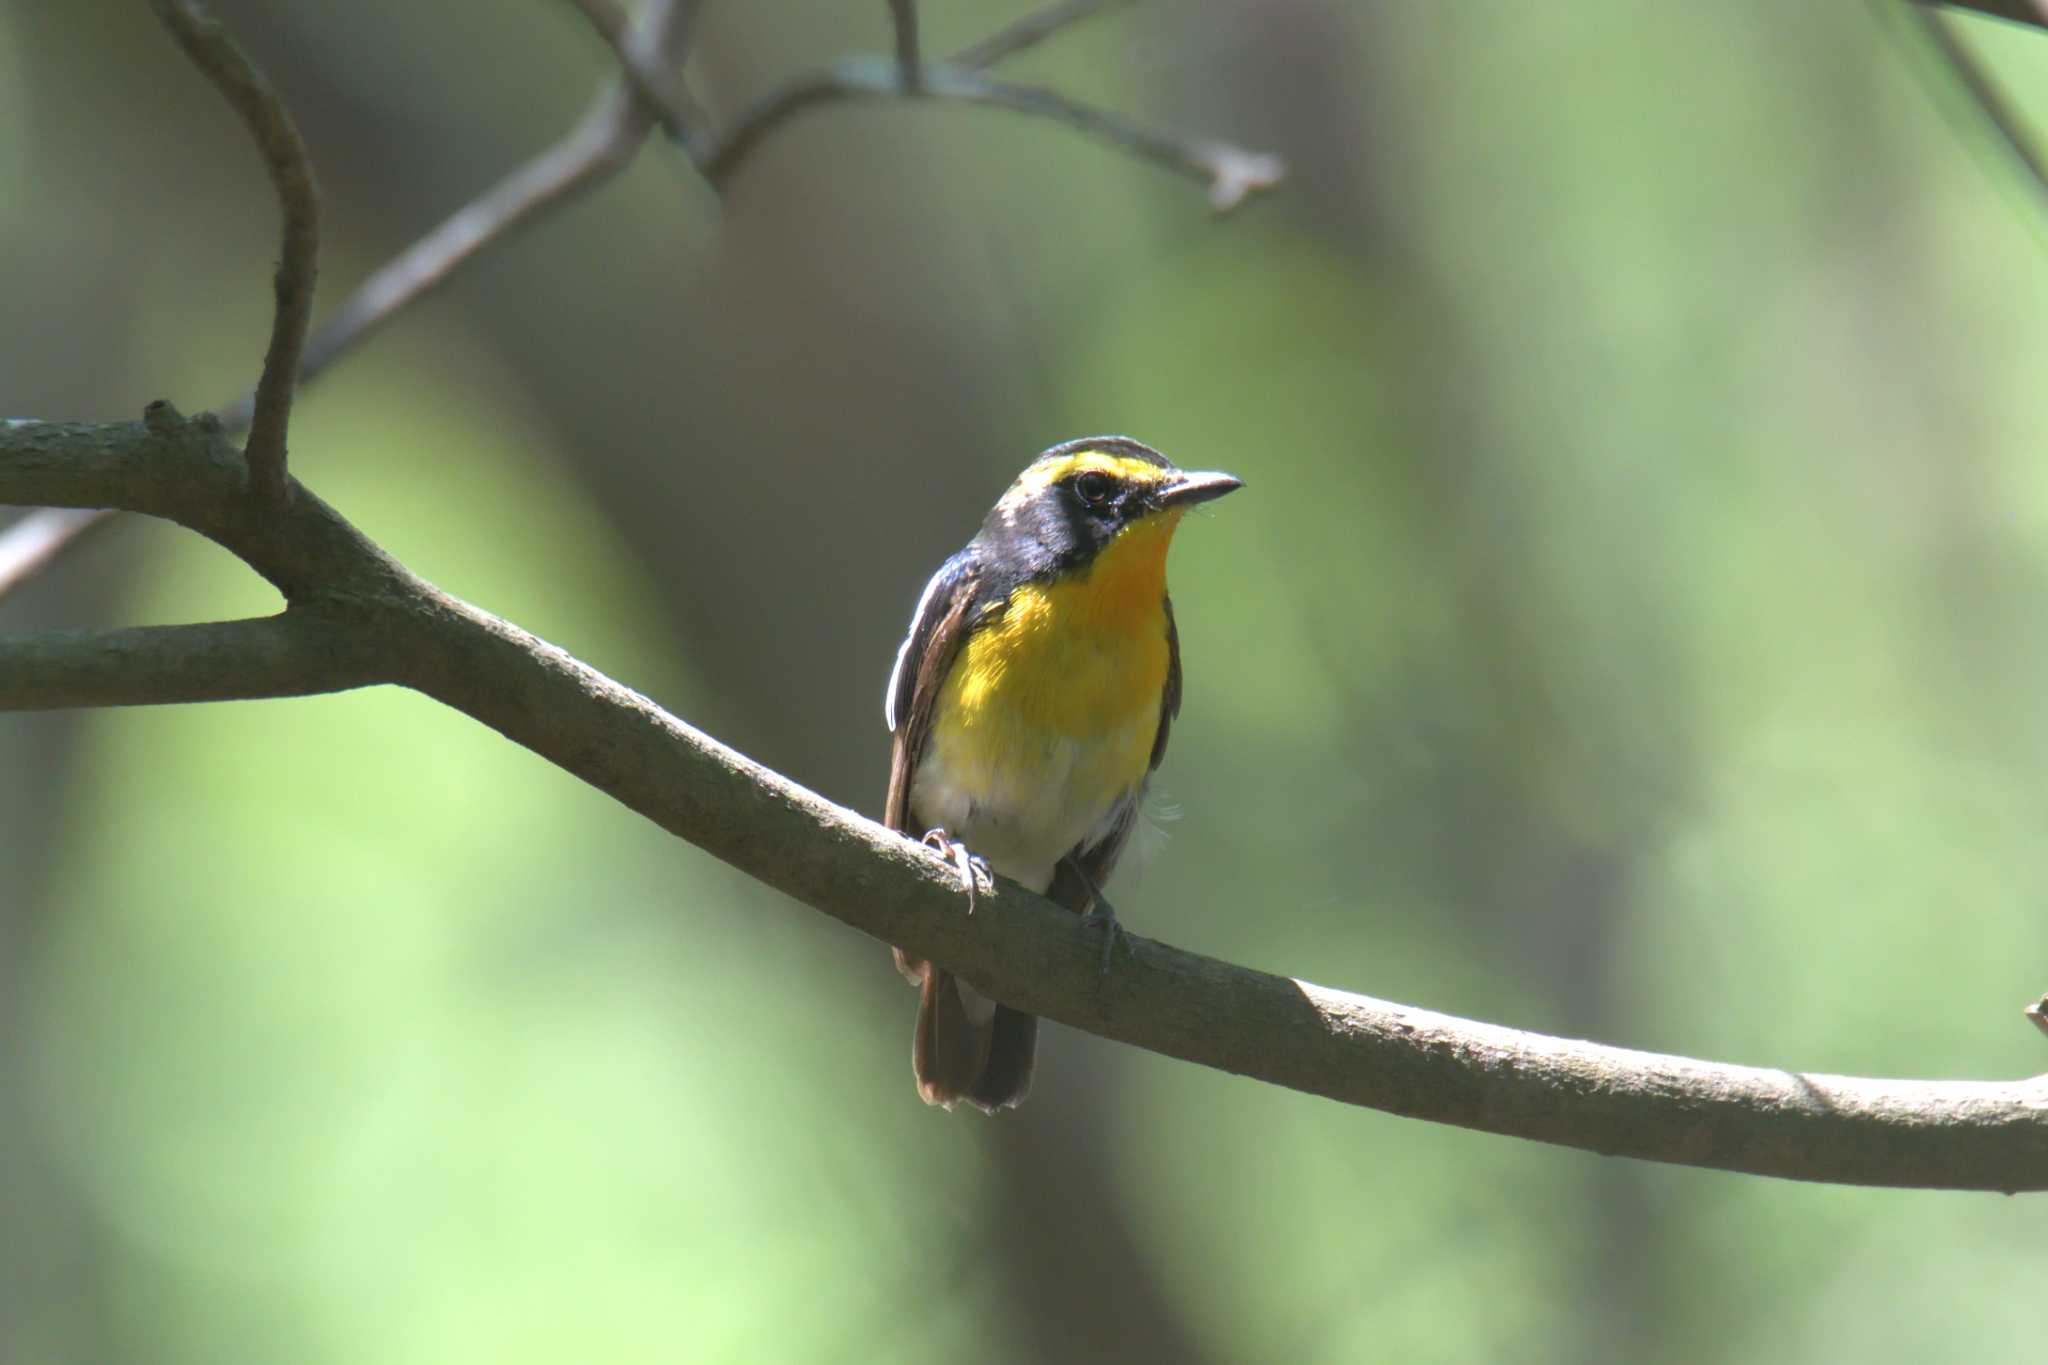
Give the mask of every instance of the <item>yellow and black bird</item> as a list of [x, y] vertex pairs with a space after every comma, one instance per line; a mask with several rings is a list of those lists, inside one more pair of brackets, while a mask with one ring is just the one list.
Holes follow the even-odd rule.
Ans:
[[[1186, 508], [1241, 487], [1233, 475], [1182, 472], [1157, 451], [1129, 438], [1103, 435], [1055, 445], [1032, 462], [988, 514], [978, 534], [934, 574], [918, 603], [888, 684], [884, 710], [893, 739], [885, 824], [950, 848], [973, 895], [971, 858], [1081, 914], [1101, 928], [1105, 969], [1120, 931], [1101, 892], [1131, 832], [1151, 773], [1161, 760], [1183, 691], [1178, 641], [1165, 579], [1167, 548]], [[913, 1043], [913, 1070], [923, 1099], [950, 1109], [961, 1100], [990, 1113], [1022, 1102], [1032, 1080], [1037, 1018], [996, 1003], [936, 966], [897, 951], [897, 965], [922, 992]]]

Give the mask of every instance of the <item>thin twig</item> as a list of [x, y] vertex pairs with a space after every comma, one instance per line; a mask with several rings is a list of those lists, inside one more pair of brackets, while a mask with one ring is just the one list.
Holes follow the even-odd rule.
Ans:
[[690, 96], [677, 70], [658, 60], [660, 54], [643, 45], [630, 15], [617, 0], [572, 0], [611, 47], [621, 67], [641, 99], [651, 107], [664, 130], [679, 144], [687, 144], [690, 128], [704, 121], [704, 113]]
[[[571, 132], [439, 225], [365, 280], [306, 343], [298, 361], [298, 385], [312, 383], [333, 363], [401, 311], [443, 283], [479, 253], [562, 204], [608, 180], [624, 168], [654, 122], [654, 110], [622, 77], [599, 96]], [[0, 597], [46, 566], [102, 515], [34, 514], [0, 534], [0, 570], [18, 564], [18, 573], [0, 573]], [[652, 0], [630, 47], [647, 55], [642, 65], [681, 65], [698, 0]], [[265, 390], [261, 384], [219, 408], [220, 421], [230, 432], [251, 426]]]
[[215, 84], [257, 140], [280, 202], [283, 223], [280, 256], [274, 282], [276, 303], [271, 336], [255, 398], [245, 454], [252, 484], [259, 497], [274, 508], [282, 505], [287, 491], [287, 429], [300, 367], [300, 357], [310, 322], [317, 269], [319, 196], [306, 148], [281, 99], [238, 49], [223, 27], [188, 0], [152, 0], [153, 8], [189, 58]]
[[2007, 148], [2031, 178], [2037, 191], [2048, 197], [2048, 165], [2027, 130], [2025, 117], [2013, 107], [1936, 5], [1912, 2], [1909, 6], [1963, 88]]
[[[331, 364], [402, 310], [441, 284], [484, 249], [508, 237], [556, 207], [610, 179], [626, 166], [654, 122], [654, 112], [623, 78], [598, 97], [570, 133], [458, 211], [369, 277], [319, 329], [308, 346], [300, 370], [300, 384], [311, 383]], [[654, 0], [635, 33], [652, 61], [680, 65], [695, 5], [689, 0]], [[231, 429], [248, 420], [254, 397], [247, 395], [221, 409], [221, 420]]]
[[[490, 246], [620, 172], [660, 114], [682, 114], [701, 127], [679, 82], [672, 88], [680, 105], [658, 111], [631, 74], [681, 69], [698, 0], [653, 0], [627, 43], [621, 80], [597, 99], [571, 132], [432, 230], [364, 281], [307, 342], [298, 365], [298, 384], [312, 383], [333, 363]], [[980, 69], [1026, 49], [1118, 0], [1066, 0], [1044, 6], [955, 55], [946, 96], [1060, 119], [1150, 159], [1196, 174], [1211, 186], [1211, 203], [1224, 210], [1278, 181], [1285, 169], [1279, 158], [1223, 144], [1177, 137], [1031, 87], [964, 82]], [[833, 69], [792, 83], [748, 111], [726, 135], [700, 138], [695, 155], [714, 184], [729, 176], [761, 135], [801, 108], [835, 99], [902, 95], [900, 42], [897, 69], [879, 80], [859, 61], [851, 81], [836, 80]], [[30, 517], [0, 536], [0, 567], [7, 563], [8, 547], [36, 539], [35, 560], [15, 579], [0, 577], [0, 595], [61, 552], [68, 539], [48, 532], [97, 524], [97, 517], [73, 521]], [[220, 407], [220, 420], [231, 431], [251, 424], [259, 394], [252, 391]], [[603, 0], [576, 0], [610, 42], [621, 10]]]
[[[1165, 131], [1077, 101], [1050, 89], [998, 81], [951, 63], [924, 65], [922, 93], [933, 98], [989, 106], [1063, 122], [1132, 154], [1206, 181], [1212, 207], [1222, 213], [1235, 208], [1252, 194], [1275, 186], [1285, 175], [1285, 162], [1277, 155]], [[894, 62], [874, 57], [848, 57], [782, 86], [745, 113], [718, 139], [699, 145], [698, 158], [708, 180], [723, 188], [762, 138], [800, 111], [836, 101], [889, 98], [905, 95]]]
[[923, 83], [921, 73], [922, 64], [918, 18], [915, 0], [888, 0], [894, 34], [896, 62], [902, 93], [909, 95], [921, 93]]
[[1004, 28], [956, 53], [950, 60], [952, 65], [965, 69], [979, 71], [1038, 44], [1066, 27], [1089, 17], [1112, 4], [1129, 2], [1125, 0], [1062, 0], [1028, 13]]

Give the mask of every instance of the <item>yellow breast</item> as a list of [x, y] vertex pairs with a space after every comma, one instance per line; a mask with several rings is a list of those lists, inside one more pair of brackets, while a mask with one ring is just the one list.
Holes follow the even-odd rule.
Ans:
[[[1131, 528], [1103, 551], [1089, 569], [1043, 584], [1028, 584], [1016, 590], [997, 618], [971, 636], [947, 680], [939, 705], [938, 724], [966, 729], [1013, 726], [1080, 739], [1124, 730], [1133, 716], [1149, 714], [1155, 722], [1168, 669], [1164, 559], [1177, 515], [1170, 513]], [[1143, 753], [1126, 767], [1142, 777], [1153, 735], [1142, 735]]]
[[1017, 589], [996, 617], [972, 633], [944, 683], [913, 804], [932, 807], [929, 819], [967, 824], [967, 841], [1006, 874], [1024, 881], [1027, 866], [1049, 864], [1098, 832], [1101, 823], [1142, 788], [1149, 769], [1169, 664], [1164, 560], [1178, 514], [1169, 512], [1133, 525], [1102, 551], [1087, 570]]

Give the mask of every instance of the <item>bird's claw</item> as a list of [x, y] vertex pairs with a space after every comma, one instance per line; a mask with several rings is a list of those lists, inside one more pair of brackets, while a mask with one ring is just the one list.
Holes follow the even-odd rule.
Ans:
[[1116, 950], [1121, 949], [1126, 958], [1135, 960], [1135, 950], [1129, 936], [1122, 927], [1109, 903], [1098, 895], [1092, 908], [1083, 918], [1084, 927], [1101, 929], [1103, 937], [1098, 973], [1099, 977], [1106, 977], [1109, 973]]
[[993, 875], [985, 860], [971, 853], [963, 842], [953, 839], [943, 828], [934, 828], [925, 833], [921, 842], [949, 859], [958, 873], [967, 898], [967, 911], [971, 916], [976, 908], [979, 885], [984, 882], [993, 890]]

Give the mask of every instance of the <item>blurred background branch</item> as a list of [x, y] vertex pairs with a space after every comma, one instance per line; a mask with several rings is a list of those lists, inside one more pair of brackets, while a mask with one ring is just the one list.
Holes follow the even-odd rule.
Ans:
[[698, 151], [705, 175], [715, 186], [725, 187], [757, 144], [799, 112], [841, 101], [914, 96], [976, 104], [1061, 122], [1133, 155], [1206, 182], [1211, 206], [1218, 213], [1230, 212], [1254, 193], [1276, 186], [1285, 174], [1285, 163], [1276, 155], [1157, 129], [1072, 99], [1051, 90], [992, 80], [971, 69], [950, 63], [922, 65], [915, 89], [904, 86], [900, 61], [873, 57], [849, 57], [792, 81], [769, 95]]
[[1056, 0], [1031, 11], [986, 37], [956, 52], [950, 60], [952, 65], [969, 70], [981, 70], [1022, 52], [1051, 37], [1067, 26], [1092, 16], [1113, 4], [1128, 4], [1132, 0]]
[[901, 93], [915, 94], [920, 92], [922, 59], [916, 0], [888, 0], [893, 33], [898, 81]]
[[[655, 107], [639, 93], [631, 76], [622, 76], [596, 98], [583, 117], [565, 137], [511, 173], [370, 275], [318, 330], [308, 347], [301, 373], [301, 385], [317, 379], [328, 367], [409, 306], [436, 289], [477, 256], [543, 216], [608, 181], [628, 165], [658, 116]], [[652, 0], [625, 48], [636, 55], [630, 69], [675, 71], [687, 54], [696, 0]], [[221, 417], [232, 428], [246, 420], [255, 400], [251, 394], [221, 409]]]
[[89, 531], [106, 523], [113, 516], [110, 509], [69, 509], [40, 508], [32, 510], [0, 531], [0, 598], [31, 579], [70, 545], [77, 542]]
[[[287, 198], [287, 230], [272, 356], [282, 356], [279, 339], [289, 337], [300, 388], [318, 379], [332, 363], [485, 251], [550, 211], [605, 183], [629, 164], [650, 127], [658, 122], [688, 144], [690, 124], [701, 117], [676, 73], [687, 56], [697, 0], [652, 0], [637, 27], [612, 0], [576, 0], [577, 7], [615, 50], [624, 73], [593, 105], [569, 134], [442, 223], [366, 279], [298, 352], [311, 293], [309, 220], [295, 193]], [[1285, 166], [1279, 157], [1154, 129], [1044, 90], [989, 82], [974, 72], [1019, 53], [1106, 7], [1103, 0], [1062, 0], [1026, 14], [964, 50], [939, 76], [939, 95], [1060, 121], [1142, 158], [1196, 175], [1209, 183], [1212, 207], [1224, 212], [1281, 180]], [[897, 66], [883, 75], [857, 57], [790, 84], [693, 149], [707, 179], [721, 187], [764, 135], [800, 109], [842, 98], [903, 95], [903, 51], [916, 55], [916, 11], [907, 0], [892, 0], [890, 13], [898, 39]], [[39, 511], [0, 531], [0, 598], [49, 566], [80, 533], [106, 519], [103, 512], [57, 514]], [[238, 431], [267, 409], [274, 415], [250, 440], [282, 450], [282, 411], [293, 391], [267, 362], [264, 382], [218, 411], [227, 428]], [[154, 0], [168, 16], [185, 13], [176, 0]]]
[[[680, 145], [687, 145], [691, 126], [705, 117], [678, 76], [689, 26], [695, 4], [670, 5], [668, 23], [637, 26], [618, 0], [573, 0], [579, 9], [611, 47], [635, 93], [654, 113], [669, 136]], [[671, 23], [675, 28], [679, 44], [664, 52], [661, 35]]]

